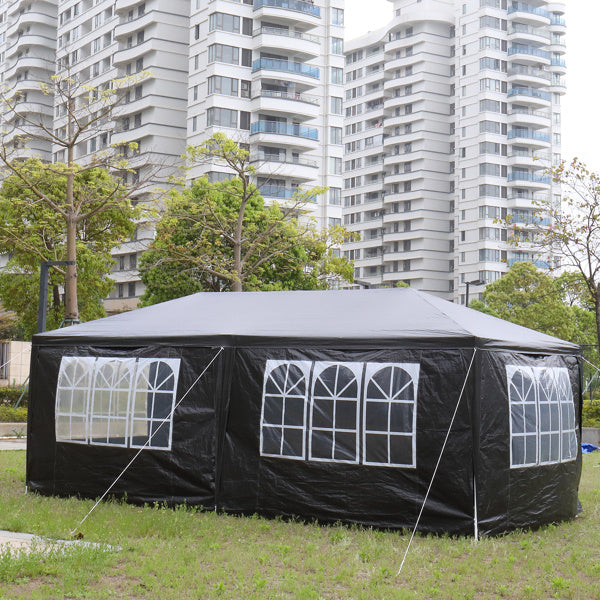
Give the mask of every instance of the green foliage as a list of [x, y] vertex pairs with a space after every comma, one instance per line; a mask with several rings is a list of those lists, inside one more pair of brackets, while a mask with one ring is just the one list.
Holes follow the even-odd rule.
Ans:
[[[37, 320], [40, 262], [67, 260], [66, 228], [64, 216], [49, 204], [41, 201], [17, 175], [5, 177], [0, 190], [0, 252], [10, 253], [11, 257], [6, 269], [0, 275], [0, 300], [5, 308], [16, 313], [26, 338], [30, 338], [37, 329]], [[132, 234], [135, 227], [134, 219], [138, 213], [126, 201], [106, 209], [106, 201], [120, 186], [104, 169], [92, 168], [76, 172], [74, 180], [74, 197], [85, 196], [89, 216], [78, 223], [76, 240], [78, 276], [77, 284], [81, 321], [95, 319], [105, 314], [101, 303], [114, 285], [109, 276], [113, 264], [110, 252], [113, 247]], [[34, 158], [20, 164], [20, 169], [34, 185], [58, 207], [64, 207], [68, 167], [60, 164], [46, 165]], [[47, 325], [49, 329], [58, 327], [64, 316], [64, 305], [60, 290], [64, 285], [64, 269], [55, 266], [49, 273], [50, 284]]]
[[[583, 336], [588, 334], [577, 330], [577, 321], [573, 308], [563, 304], [553, 278], [536, 268], [531, 262], [520, 262], [514, 264], [503, 277], [488, 285], [482, 295], [483, 301], [474, 301], [470, 303], [471, 307], [486, 313], [535, 330], [567, 340], [575, 340], [579, 335]], [[579, 322], [585, 323], [585, 315], [578, 313]]]
[[300, 191], [291, 206], [266, 206], [257, 189], [249, 180], [254, 170], [247, 163], [249, 153], [221, 134], [217, 134], [200, 147], [189, 149], [193, 160], [221, 160], [237, 175], [225, 181], [211, 183], [205, 178], [197, 179], [191, 188], [172, 191], [165, 212], [157, 224], [155, 240], [140, 261], [140, 274], [147, 289], [140, 303], [148, 305], [200, 291], [327, 289], [331, 278], [353, 279], [353, 265], [338, 255], [334, 247], [342, 242], [345, 231], [341, 228], [334, 228], [326, 232], [318, 232], [306, 215], [306, 206], [321, 190]]
[[7, 423], [27, 423], [27, 417], [28, 409], [25, 407], [14, 408], [9, 406], [0, 405], [0, 422]]
[[[14, 405], [18, 401], [21, 396], [23, 388], [20, 386], [18, 387], [8, 387], [0, 388], [0, 406], [10, 406]], [[27, 406], [28, 393], [26, 393], [21, 401], [21, 405]]]
[[[578, 493], [584, 510], [575, 520], [530, 531], [516, 531], [500, 537], [483, 537], [476, 543], [469, 537], [416, 535], [400, 577], [396, 574], [411, 533], [338, 525], [325, 526], [282, 519], [269, 520], [257, 516], [238, 517], [182, 505], [170, 510], [161, 505], [135, 506], [115, 501], [102, 502], [80, 528], [86, 542], [101, 543], [101, 547], [74, 545], [59, 555], [43, 555], [39, 546], [28, 561], [25, 554], [0, 558], [0, 599], [45, 600], [51, 598], [132, 598], [148, 600], [188, 600], [224, 598], [241, 600], [302, 599], [404, 600], [439, 599], [546, 598], [579, 599], [595, 597], [600, 570], [600, 490], [598, 484], [599, 451], [583, 457], [581, 485]], [[70, 532], [92, 507], [95, 501], [24, 494], [26, 452], [0, 452], [0, 529], [27, 532], [58, 539], [71, 539]]]
[[588, 400], [584, 400], [583, 404], [582, 413], [582, 425], [585, 427], [600, 427], [600, 402], [596, 401], [592, 402]]

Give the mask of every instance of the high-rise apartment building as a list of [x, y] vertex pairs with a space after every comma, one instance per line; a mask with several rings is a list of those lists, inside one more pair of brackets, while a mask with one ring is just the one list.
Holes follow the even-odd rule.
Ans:
[[[343, 95], [343, 44], [344, 0], [144, 0], [0, 0], [0, 75], [8, 88], [22, 90], [21, 105], [58, 134], [66, 127], [66, 111], [60, 100], [41, 94], [39, 83], [48, 83], [54, 73], [103, 90], [114, 80], [146, 71], [151, 74], [131, 87], [110, 121], [101, 130], [82, 137], [75, 151], [75, 160], [84, 163], [96, 153], [118, 143], [125, 153], [131, 141], [138, 145], [125, 177], [138, 178], [157, 165], [177, 167], [188, 144], [197, 145], [219, 130], [249, 149], [258, 184], [266, 201], [287, 202], [298, 187], [328, 187], [328, 192], [318, 197], [310, 211], [320, 227], [341, 223]], [[134, 308], [143, 289], [137, 270], [138, 258], [153, 237], [153, 224], [140, 222], [135, 238], [114, 249], [116, 286], [105, 304], [108, 311]], [[46, 160], [65, 161], [61, 147], [30, 141], [26, 148], [15, 148], [24, 155], [36, 154]], [[229, 176], [222, 164], [199, 164], [190, 170], [191, 179], [206, 174], [214, 180]]]
[[[312, 215], [322, 227], [341, 223], [343, 55], [344, 0], [244, 0], [238, 3], [227, 0], [199, 0], [192, 11], [189, 76], [190, 88], [188, 123], [189, 142], [198, 145], [219, 130], [249, 149], [261, 193], [267, 202], [285, 202], [290, 200], [297, 189], [318, 186], [326, 187], [330, 190], [315, 203]], [[202, 164], [192, 168], [191, 177], [207, 173], [213, 180], [230, 176], [220, 164]]]
[[[503, 0], [394, 0], [394, 19], [387, 27], [346, 44], [343, 220], [348, 228], [361, 233], [361, 240], [344, 247], [348, 257], [355, 260], [357, 279], [369, 285], [393, 285], [398, 281], [464, 304], [467, 283], [495, 281], [513, 262], [529, 260], [544, 268], [554, 258], [537, 254], [532, 243], [536, 230], [549, 224], [533, 215], [536, 200], [542, 198], [560, 201], [560, 193], [544, 170], [560, 161], [560, 100], [564, 92], [564, 3], [533, 0], [528, 4]], [[511, 241], [515, 236], [521, 240], [517, 247]]]

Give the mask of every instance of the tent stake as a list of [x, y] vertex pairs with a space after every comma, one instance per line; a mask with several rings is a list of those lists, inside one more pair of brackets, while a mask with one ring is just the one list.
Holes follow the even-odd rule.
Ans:
[[420, 510], [407, 547], [401, 563], [396, 576], [400, 575], [405, 562], [413, 540], [431, 489], [447, 443], [456, 415], [464, 392], [477, 350], [477, 348], [473, 348], [473, 353], [458, 400], [447, 431], [439, 456], [426, 493]]

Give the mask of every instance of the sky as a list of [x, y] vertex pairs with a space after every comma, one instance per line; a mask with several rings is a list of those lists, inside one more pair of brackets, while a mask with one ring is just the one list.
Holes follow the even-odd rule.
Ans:
[[[565, 58], [567, 62], [567, 93], [562, 99], [562, 156], [567, 160], [577, 157], [585, 162], [590, 169], [600, 172], [600, 79], [598, 73], [596, 60], [600, 51], [600, 31], [597, 25], [600, 21], [600, 3], [596, 0], [567, 0], [566, 8], [567, 35], [566, 39], [567, 51]], [[392, 18], [392, 3], [387, 0], [345, 0], [346, 39], [351, 39], [385, 26]]]

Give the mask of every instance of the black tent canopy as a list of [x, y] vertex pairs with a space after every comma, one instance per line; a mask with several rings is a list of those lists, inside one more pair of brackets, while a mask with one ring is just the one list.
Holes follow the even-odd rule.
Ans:
[[350, 521], [385, 527], [413, 527], [453, 416], [457, 413], [420, 524], [421, 530], [460, 533], [493, 533], [571, 518], [576, 514], [581, 459], [579, 450], [581, 393], [579, 347], [407, 288], [385, 290], [201, 294], [34, 336], [32, 364], [27, 480], [30, 489], [47, 494], [100, 496], [137, 451], [140, 455], [111, 491], [134, 501], [186, 502], [237, 512]]

